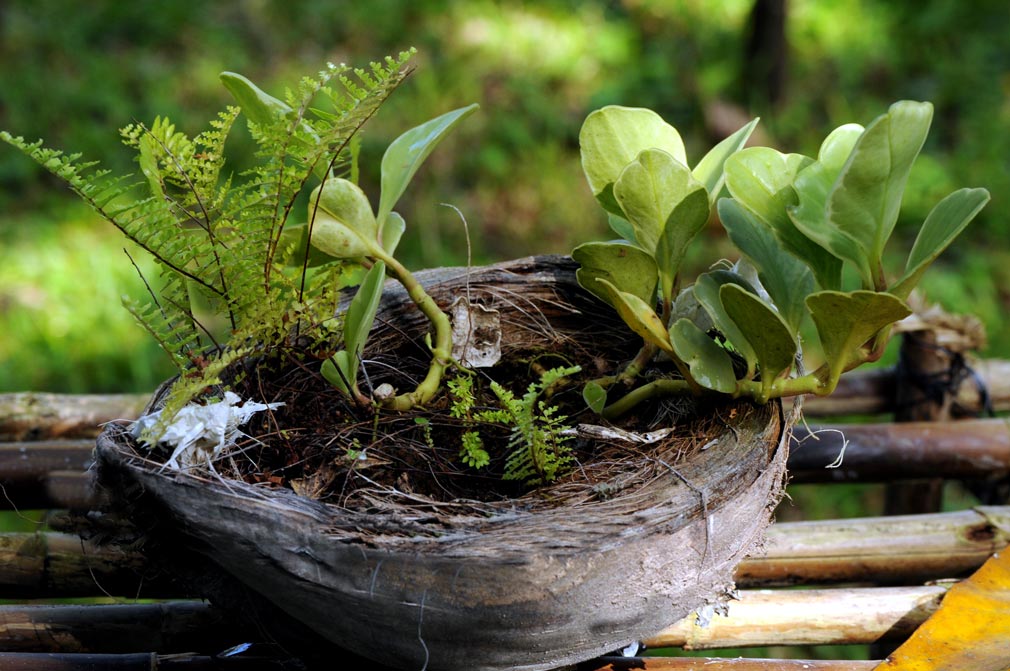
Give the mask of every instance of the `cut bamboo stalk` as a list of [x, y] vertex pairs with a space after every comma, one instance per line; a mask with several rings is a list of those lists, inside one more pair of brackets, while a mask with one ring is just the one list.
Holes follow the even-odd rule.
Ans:
[[118, 596], [130, 598], [170, 596], [183, 597], [182, 588], [160, 573], [152, 571], [148, 562], [140, 552], [116, 545], [97, 545], [71, 534], [55, 533], [0, 533], [0, 594], [9, 599], [61, 598], [83, 596]]
[[192, 655], [161, 656], [154, 654], [59, 654], [37, 653], [10, 653], [0, 652], [0, 669], [7, 671], [90, 671], [230, 671], [279, 671], [293, 667], [290, 660], [266, 659], [226, 658]]
[[[810, 416], [824, 417], [863, 414], [879, 414], [893, 412], [895, 408], [895, 372], [893, 368], [859, 370], [843, 376], [835, 392], [829, 397], [806, 396], [804, 400], [804, 412]], [[985, 411], [985, 400], [996, 411], [1010, 410], [1010, 360], [987, 359], [971, 361], [969, 365], [975, 374], [966, 378], [958, 385], [954, 398], [953, 415], [958, 416], [973, 416]]]
[[30, 392], [0, 394], [0, 441], [19, 441], [61, 438], [73, 438], [96, 437], [100, 430], [100, 425], [116, 419], [136, 419], [142, 411], [149, 399], [149, 395], [128, 395], [124, 394], [106, 395], [91, 394], [85, 395], [74, 395]]
[[879, 665], [880, 661], [840, 660], [802, 660], [682, 657], [678, 658], [656, 657], [624, 658], [616, 657], [605, 657], [578, 666], [579, 671], [870, 671]]
[[712, 614], [706, 626], [701, 626], [694, 613], [644, 642], [648, 648], [682, 647], [691, 650], [779, 645], [869, 644], [884, 639], [900, 639], [909, 635], [937, 609], [947, 588], [943, 586], [891, 587], [788, 591], [774, 590], [741, 591], [738, 599], [728, 602], [728, 615]]
[[90, 508], [101, 502], [94, 499], [89, 480], [84, 474], [92, 462], [93, 439], [0, 443], [0, 486], [2, 490], [0, 497], [0, 509]]
[[[795, 482], [883, 482], [941, 476], [954, 479], [999, 478], [1010, 472], [1010, 427], [1004, 419], [980, 419], [951, 422], [908, 422], [897, 424], [832, 425], [807, 428], [800, 426], [795, 428], [789, 463], [790, 474]], [[839, 468], [826, 468], [841, 455], [843, 444], [846, 450]]]
[[736, 571], [736, 584], [747, 587], [780, 586], [841, 582], [917, 584], [931, 580], [966, 576], [978, 568], [993, 554], [1010, 544], [1010, 507], [1003, 506], [936, 514], [785, 523], [774, 525], [768, 530], [764, 556], [747, 558]]
[[91, 653], [114, 654], [146, 652], [167, 653], [197, 652], [216, 653], [248, 640], [222, 612], [205, 603], [189, 601], [154, 604], [27, 606], [0, 606], [0, 649], [11, 652]]

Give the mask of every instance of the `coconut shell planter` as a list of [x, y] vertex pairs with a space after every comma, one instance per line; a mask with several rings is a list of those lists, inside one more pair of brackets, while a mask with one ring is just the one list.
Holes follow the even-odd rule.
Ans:
[[[124, 143], [136, 149], [147, 196], [78, 158], [2, 132], [2, 138], [56, 175], [159, 264], [164, 277], [148, 303], [126, 305], [180, 369], [136, 423], [110, 424], [97, 442], [98, 487], [147, 537], [150, 554], [212, 600], [294, 652], [331, 646], [401, 669], [550, 669], [621, 648], [730, 593], [735, 564], [758, 547], [783, 488], [787, 435], [795, 417], [781, 399], [832, 392], [843, 372], [882, 356], [892, 324], [911, 313], [905, 300], [931, 264], [990, 198], [984, 189], [959, 189], [939, 202], [923, 223], [901, 275], [891, 280], [881, 262], [899, 213], [904, 185], [932, 122], [931, 104], [901, 100], [867, 126], [847, 123], [826, 136], [816, 158], [745, 145], [758, 120], [743, 126], [691, 166], [678, 131], [649, 109], [609, 106], [588, 114], [579, 135], [583, 172], [618, 241], [582, 243], [567, 257], [534, 257], [493, 266], [410, 272], [394, 255], [407, 223], [393, 208], [426, 158], [477, 106], [449, 111], [398, 136], [382, 156], [377, 204], [357, 184], [356, 132], [405, 78], [410, 52], [362, 71], [331, 65], [279, 101], [234, 72], [220, 77], [237, 102], [192, 139], [165, 119], [122, 129]], [[681, 269], [689, 244], [716, 218], [741, 254], [687, 281]], [[240, 113], [248, 118], [259, 163], [236, 177], [225, 169], [225, 141]], [[817, 341], [819, 366], [805, 373], [800, 342]]]
[[[721, 402], [698, 409], [652, 407], [637, 442], [593, 425], [576, 435], [578, 464], [565, 478], [521, 496], [453, 497], [450, 473], [440, 496], [415, 492], [416, 469], [406, 468], [386, 486], [371, 481], [369, 467], [352, 465], [329, 477], [329, 491], [319, 500], [276, 485], [167, 470], [120, 425], [110, 425], [97, 442], [100, 482], [115, 483], [110, 494], [150, 508], [221, 568], [331, 643], [393, 667], [407, 669], [547, 669], [595, 657], [653, 634], [700, 606], [727, 598], [735, 565], [758, 546], [782, 490], [789, 422], [778, 403]], [[636, 345], [619, 323], [576, 283], [571, 259], [541, 256], [483, 268], [430, 270], [418, 275], [431, 296], [446, 308], [462, 296], [499, 316], [501, 361], [529, 360], [531, 356], [565, 356], [591, 363]], [[396, 365], [412, 358], [427, 326], [404, 292], [390, 286], [385, 294], [365, 359]], [[396, 433], [411, 422], [380, 415], [379, 425], [395, 435], [367, 448], [375, 460], [396, 452]], [[262, 426], [286, 423], [286, 408]], [[301, 394], [326, 394], [323, 382]], [[365, 487], [346, 497], [340, 493], [350, 486]], [[319, 477], [318, 472], [302, 474], [303, 482]]]

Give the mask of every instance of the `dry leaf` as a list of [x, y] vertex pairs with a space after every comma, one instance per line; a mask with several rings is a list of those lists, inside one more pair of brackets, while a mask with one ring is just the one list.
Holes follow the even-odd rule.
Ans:
[[886, 660], [876, 667], [873, 671], [1010, 671], [1010, 550], [991, 557], [973, 576], [951, 587], [938, 610], [896, 651]]

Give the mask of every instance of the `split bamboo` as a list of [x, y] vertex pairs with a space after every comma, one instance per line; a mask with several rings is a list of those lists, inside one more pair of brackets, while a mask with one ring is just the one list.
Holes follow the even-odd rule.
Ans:
[[735, 659], [687, 657], [674, 658], [660, 657], [624, 658], [616, 657], [605, 657], [579, 666], [579, 671], [871, 671], [881, 662], [877, 661], [754, 659], [733, 658]]
[[947, 588], [943, 586], [858, 588], [790, 591], [774, 590], [741, 591], [738, 600], [729, 601], [727, 615], [712, 613], [704, 624], [693, 614], [679, 621], [645, 642], [647, 648], [681, 647], [690, 650], [781, 645], [869, 644], [884, 639], [891, 640], [906, 638], [938, 608]]
[[100, 431], [100, 425], [116, 419], [134, 419], [142, 412], [150, 395], [101, 395], [95, 394], [77, 395], [27, 392], [0, 394], [0, 441], [20, 441], [71, 438], [96, 437]]

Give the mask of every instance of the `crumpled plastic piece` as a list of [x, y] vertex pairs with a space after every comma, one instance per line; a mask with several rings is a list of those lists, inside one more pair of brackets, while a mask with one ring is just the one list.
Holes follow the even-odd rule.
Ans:
[[[248, 437], [238, 428], [248, 422], [256, 412], [281, 407], [284, 403], [263, 403], [244, 401], [235, 393], [227, 390], [222, 400], [204, 405], [189, 404], [181, 409], [156, 440], [159, 444], [167, 444], [173, 448], [172, 454], [162, 467], [177, 470], [183, 470], [205, 465], [213, 472], [213, 461], [221, 456], [242, 437]], [[161, 410], [140, 417], [131, 427], [131, 434], [139, 440], [160, 421]]]

